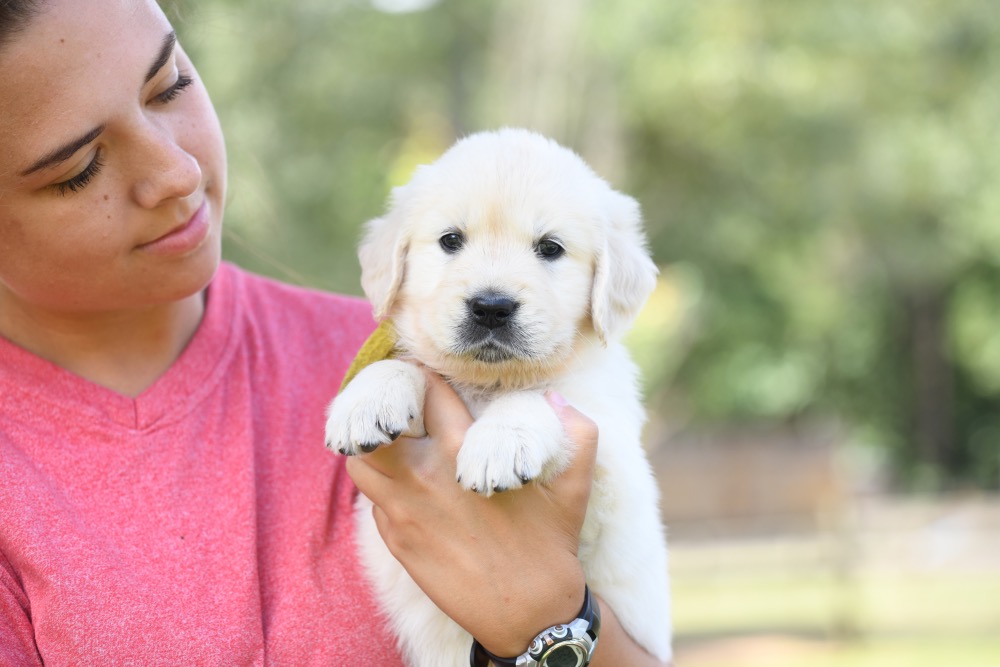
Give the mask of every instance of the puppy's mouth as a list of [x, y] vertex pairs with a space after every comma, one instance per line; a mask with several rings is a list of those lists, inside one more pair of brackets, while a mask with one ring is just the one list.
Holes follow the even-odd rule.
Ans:
[[507, 347], [492, 342], [488, 342], [475, 349], [469, 351], [469, 355], [479, 361], [486, 363], [501, 363], [518, 357], [517, 353], [513, 350]]
[[520, 325], [518, 313], [521, 305], [516, 298], [500, 290], [488, 289], [471, 295], [466, 299], [464, 316], [457, 325], [454, 333], [452, 354], [488, 364], [496, 364], [531, 357], [530, 338]]
[[519, 331], [513, 328], [505, 328], [501, 330], [490, 330], [466, 323], [459, 328], [456, 343], [451, 350], [456, 355], [489, 364], [493, 364], [526, 359], [531, 357], [530, 349], [526, 346]]

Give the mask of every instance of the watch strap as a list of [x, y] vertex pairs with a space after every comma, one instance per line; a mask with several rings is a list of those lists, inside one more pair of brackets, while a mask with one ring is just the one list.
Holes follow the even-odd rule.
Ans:
[[[526, 658], [526, 653], [512, 658], [506, 658], [494, 655], [486, 649], [474, 637], [470, 657], [470, 667], [487, 667], [491, 663], [496, 667], [516, 667], [527, 664], [527, 659], [519, 662], [519, 658]], [[593, 599], [589, 586], [585, 586], [584, 601], [577, 618], [586, 621], [589, 626], [588, 633], [595, 642], [600, 629], [600, 613], [599, 608]]]

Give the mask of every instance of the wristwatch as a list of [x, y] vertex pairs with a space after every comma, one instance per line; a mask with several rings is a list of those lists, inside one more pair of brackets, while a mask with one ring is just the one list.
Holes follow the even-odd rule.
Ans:
[[543, 631], [536, 636], [525, 653], [514, 658], [504, 658], [492, 654], [474, 638], [470, 658], [470, 667], [487, 667], [491, 662], [496, 667], [585, 667], [589, 664], [598, 641], [600, 626], [600, 611], [598, 606], [593, 600], [589, 587], [585, 587], [584, 603], [576, 619], [570, 623], [553, 626]]

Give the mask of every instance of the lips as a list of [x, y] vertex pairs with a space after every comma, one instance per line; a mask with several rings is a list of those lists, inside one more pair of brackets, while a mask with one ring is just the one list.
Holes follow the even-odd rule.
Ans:
[[209, 203], [205, 201], [186, 222], [175, 227], [163, 235], [153, 240], [138, 246], [139, 250], [160, 255], [182, 255], [193, 251], [200, 247], [208, 236], [210, 229]]

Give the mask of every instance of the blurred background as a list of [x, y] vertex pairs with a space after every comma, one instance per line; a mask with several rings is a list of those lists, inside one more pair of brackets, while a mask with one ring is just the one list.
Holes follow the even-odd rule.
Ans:
[[661, 278], [628, 342], [643, 370], [649, 415], [646, 439], [663, 491], [663, 512], [671, 537], [678, 667], [816, 666], [1000, 667], [1000, 5], [993, 0], [669, 0], [178, 0], [165, 2], [216, 103], [227, 138], [231, 177], [224, 253], [242, 266], [295, 283], [360, 295], [355, 247], [363, 222], [380, 214], [389, 191], [467, 132], [507, 125], [532, 127], [575, 149], [613, 185], [640, 200]]

